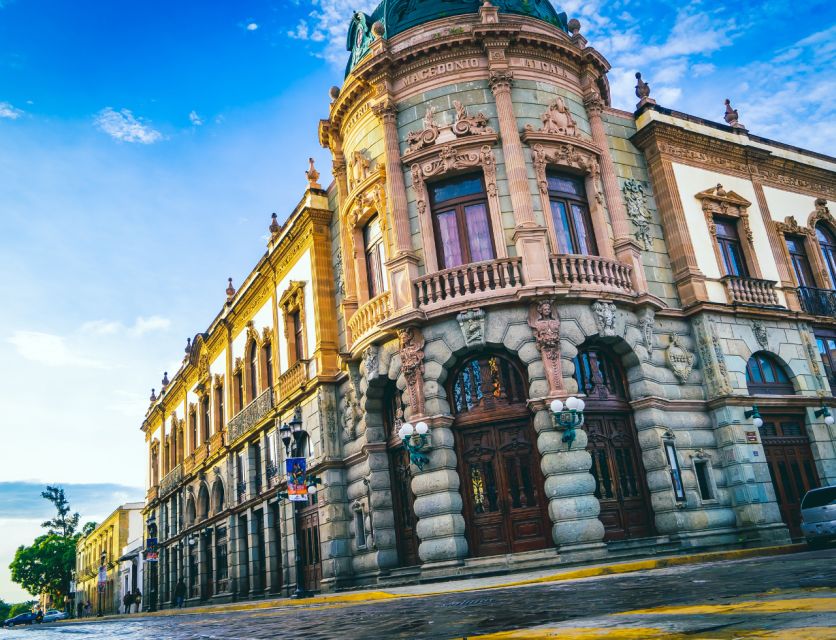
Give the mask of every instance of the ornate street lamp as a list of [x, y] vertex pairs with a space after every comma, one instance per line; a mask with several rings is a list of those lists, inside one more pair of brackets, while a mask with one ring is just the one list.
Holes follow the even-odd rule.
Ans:
[[821, 408], [815, 411], [815, 417], [819, 418], [820, 417], [824, 416], [824, 420], [825, 424], [829, 425], [833, 425], [836, 421], [831, 414], [830, 410], [826, 406], [822, 405]]
[[155, 554], [158, 552], [157, 543], [157, 527], [155, 514], [153, 510], [146, 522], [146, 530], [147, 534], [146, 545], [146, 557], [149, 561], [150, 566], [148, 586], [148, 596], [149, 600], [148, 611], [156, 611], [158, 568], [158, 564], [156, 560], [148, 557], [148, 554]]
[[572, 396], [566, 399], [565, 403], [559, 399], [553, 400], [550, 406], [554, 428], [559, 431], [563, 431], [562, 442], [567, 443], [567, 450], [570, 450], [573, 443], [576, 437], [576, 429], [582, 426], [584, 422], [584, 418], [583, 411], [585, 407], [585, 403], [582, 399]]
[[402, 424], [398, 431], [398, 435], [401, 439], [404, 447], [409, 455], [411, 463], [416, 465], [421, 471], [429, 461], [429, 457], [425, 454], [429, 443], [428, 426], [424, 421], [420, 421], [414, 426], [408, 422]]
[[744, 417], [748, 419], [748, 418], [752, 418], [752, 423], [755, 428], [760, 428], [763, 424], [763, 420], [756, 405], [753, 405], [752, 409], [744, 411]]

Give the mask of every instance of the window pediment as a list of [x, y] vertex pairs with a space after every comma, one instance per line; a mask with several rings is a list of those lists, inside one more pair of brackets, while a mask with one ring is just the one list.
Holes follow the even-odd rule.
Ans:
[[580, 141], [567, 142], [564, 137], [547, 134], [524, 135], [526, 143], [532, 144], [532, 160], [541, 194], [548, 195], [548, 184], [546, 174], [547, 167], [552, 166], [573, 169], [581, 174], [591, 176], [594, 180], [596, 192], [596, 200], [603, 203], [603, 195], [599, 185], [600, 167], [598, 159], [598, 153], [592, 145], [585, 144]]
[[304, 308], [304, 293], [305, 281], [290, 281], [289, 285], [286, 291], [282, 294], [279, 305], [283, 309], [286, 314], [296, 310]]

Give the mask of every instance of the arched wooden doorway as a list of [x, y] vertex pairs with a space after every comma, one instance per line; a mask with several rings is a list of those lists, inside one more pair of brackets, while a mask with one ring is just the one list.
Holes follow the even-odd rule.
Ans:
[[[759, 430], [776, 497], [783, 521], [788, 527], [793, 538], [803, 537], [800, 527], [800, 502], [807, 491], [820, 485], [805, 425], [805, 409], [777, 408], [760, 410], [763, 423]], [[747, 388], [751, 395], [793, 395], [795, 390], [784, 367], [776, 358], [765, 352], [757, 352], [748, 360], [746, 371]]]
[[471, 556], [485, 556], [539, 549], [552, 545], [551, 529], [538, 450], [530, 413], [526, 404], [527, 386], [525, 375], [517, 364], [502, 356], [484, 354], [465, 361], [451, 377], [448, 389], [448, 396], [453, 414], [458, 462], [468, 542]]
[[400, 392], [393, 382], [386, 386], [383, 401], [383, 414], [384, 430], [387, 440], [390, 474], [399, 566], [410, 566], [421, 564], [418, 553], [419, 541], [416, 531], [417, 519], [413, 508], [415, 497], [411, 487], [412, 475], [410, 467], [409, 455], [397, 433], [403, 421], [403, 411]]
[[636, 436], [624, 375], [615, 355], [604, 345], [594, 343], [580, 348], [575, 360], [575, 376], [579, 391], [587, 395], [584, 428], [588, 435], [587, 449], [592, 457], [591, 473], [596, 481], [595, 495], [600, 504], [600, 519], [605, 528], [605, 541], [645, 537], [653, 533], [653, 517], [646, 482], [646, 477]]

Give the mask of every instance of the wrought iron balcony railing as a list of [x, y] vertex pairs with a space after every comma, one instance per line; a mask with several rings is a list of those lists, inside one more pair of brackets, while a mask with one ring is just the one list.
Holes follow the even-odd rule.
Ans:
[[183, 466], [179, 464], [164, 476], [159, 486], [159, 497], [164, 497], [173, 491], [179, 484], [182, 480], [183, 476]]
[[799, 287], [798, 292], [803, 311], [812, 315], [836, 317], [836, 291], [832, 290], [807, 287]]
[[272, 388], [268, 388], [252, 401], [234, 417], [229, 420], [227, 429], [228, 433], [228, 443], [230, 444], [255, 427], [273, 408], [273, 393]]

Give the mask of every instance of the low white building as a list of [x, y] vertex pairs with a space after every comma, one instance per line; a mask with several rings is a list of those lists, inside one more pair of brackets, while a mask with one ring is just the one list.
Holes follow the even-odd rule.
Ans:
[[141, 528], [137, 536], [129, 541], [127, 545], [123, 548], [121, 557], [119, 559], [120, 563], [119, 572], [119, 581], [121, 597], [124, 598], [124, 595], [129, 592], [134, 593], [143, 583], [143, 577], [144, 561], [142, 552], [143, 546], [143, 540]]

